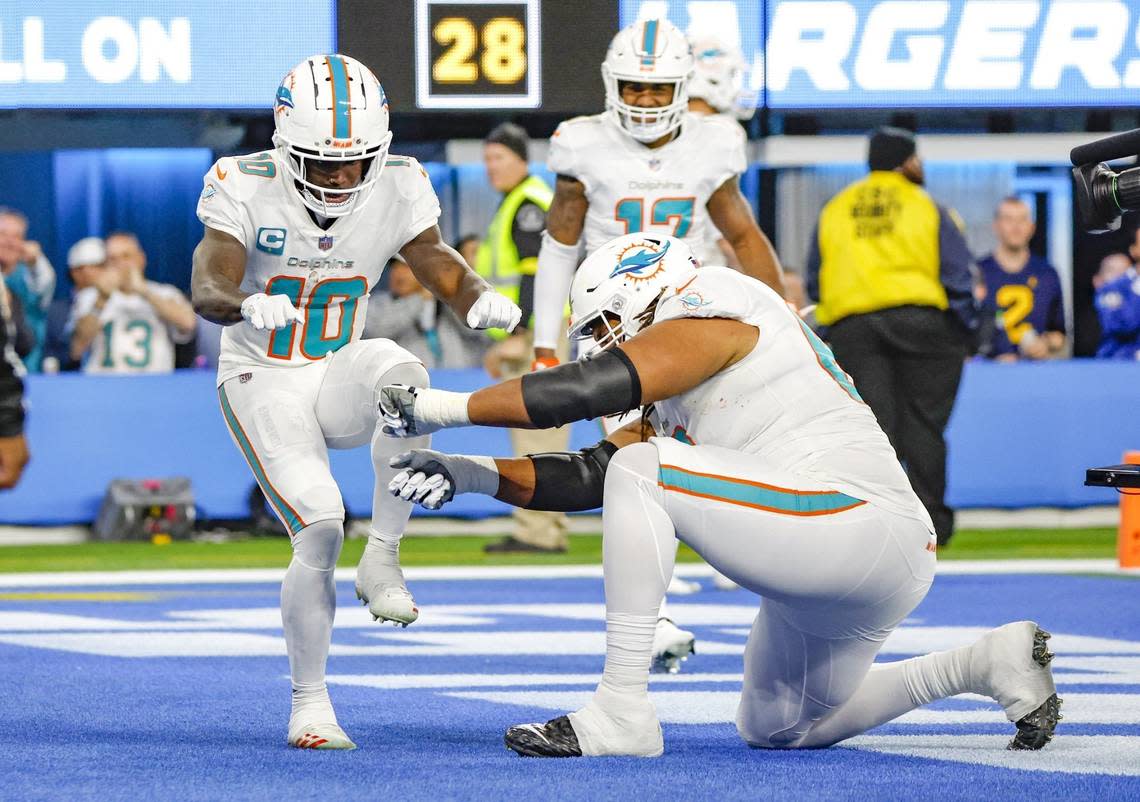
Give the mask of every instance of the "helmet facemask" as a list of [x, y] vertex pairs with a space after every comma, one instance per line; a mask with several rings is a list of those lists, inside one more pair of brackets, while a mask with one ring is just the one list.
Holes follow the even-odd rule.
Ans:
[[[280, 161], [296, 184], [303, 203], [312, 211], [327, 218], [335, 218], [345, 216], [364, 207], [370, 197], [383, 169], [392, 138], [390, 130], [376, 145], [356, 150], [319, 150], [302, 147], [288, 141], [278, 131], [274, 134], [273, 141], [280, 157]], [[355, 187], [331, 188], [318, 185], [309, 179], [309, 161], [335, 162], [365, 161], [360, 182]], [[330, 201], [329, 196], [347, 195], [342, 201]]]
[[[626, 342], [653, 323], [657, 305], [665, 291], [664, 287], [640, 312], [627, 317], [620, 312], [629, 305], [623, 296], [615, 296], [595, 313], [586, 318], [570, 332], [571, 339], [582, 341], [592, 341], [597, 344], [587, 351], [606, 350]], [[604, 327], [602, 336], [597, 336], [598, 326]]]
[[[613, 121], [636, 140], [642, 143], [650, 143], [679, 129], [688, 106], [687, 77], [668, 79], [658, 79], [652, 76], [615, 74], [606, 63], [602, 64], [602, 73], [606, 91], [606, 108]], [[659, 107], [642, 107], [626, 103], [621, 97], [621, 84], [626, 82], [673, 86], [673, 96], [670, 103]]]

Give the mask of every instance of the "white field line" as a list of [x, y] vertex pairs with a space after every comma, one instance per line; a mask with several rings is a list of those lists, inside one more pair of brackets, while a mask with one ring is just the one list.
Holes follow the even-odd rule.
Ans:
[[[60, 588], [131, 585], [242, 584], [281, 582], [285, 569], [279, 568], [246, 569], [140, 570], [131, 571], [24, 573], [0, 574], [0, 588], [30, 588], [43, 587]], [[1008, 574], [1111, 574], [1140, 576], [1140, 569], [1120, 569], [1112, 559], [1075, 559], [1069, 560], [1041, 559], [1037, 560], [948, 560], [939, 564], [938, 573], [948, 575]], [[409, 581], [601, 578], [601, 565], [561, 566], [501, 566], [411, 567], [404, 570]], [[713, 568], [703, 563], [677, 565], [677, 574], [686, 577], [711, 577]], [[337, 581], [353, 581], [356, 569], [341, 568], [336, 571]]]

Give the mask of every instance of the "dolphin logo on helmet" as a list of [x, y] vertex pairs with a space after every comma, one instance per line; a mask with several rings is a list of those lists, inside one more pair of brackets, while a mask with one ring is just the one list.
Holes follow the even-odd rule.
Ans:
[[607, 348], [625, 341], [650, 324], [658, 302], [668, 287], [682, 281], [698, 264], [689, 247], [683, 240], [666, 236], [647, 236], [635, 233], [616, 238], [594, 251], [577, 270], [570, 291], [571, 320], [570, 335], [573, 339], [594, 340], [594, 345], [582, 352], [587, 353], [594, 348]]
[[669, 250], [671, 243], [667, 240], [663, 249], [655, 250], [644, 247], [647, 243], [643, 242], [631, 247], [640, 248], [637, 252], [627, 257], [624, 252], [620, 255], [618, 264], [611, 274], [610, 278], [628, 274], [633, 278], [649, 278], [642, 275], [644, 271], [659, 264]]

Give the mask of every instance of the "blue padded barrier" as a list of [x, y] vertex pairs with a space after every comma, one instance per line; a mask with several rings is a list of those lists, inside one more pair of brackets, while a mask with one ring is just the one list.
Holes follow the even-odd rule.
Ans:
[[[57, 524], [92, 521], [111, 478], [186, 475], [193, 479], [201, 517], [243, 518], [252, 476], [227, 433], [219, 410], [212, 371], [182, 371], [169, 376], [102, 377], [67, 374], [29, 377], [29, 436], [33, 458], [18, 489], [0, 494], [0, 523]], [[1032, 365], [969, 364], [950, 429], [949, 501], [956, 507], [1082, 506], [1115, 503], [1114, 491], [1083, 488], [1085, 467], [1118, 462], [1124, 449], [1140, 447], [1140, 365], [1079, 361]], [[368, 515], [373, 491], [372, 467], [367, 447], [348, 452], [331, 451], [332, 467], [352, 515]], [[438, 432], [433, 444], [444, 451], [509, 455], [508, 434], [503, 430], [468, 429]], [[506, 512], [506, 505], [483, 496], [463, 495], [445, 509], [450, 516], [481, 517]], [[471, 390], [488, 383], [481, 370], [433, 372], [434, 386], [455, 390]], [[581, 447], [600, 439], [598, 424], [584, 421], [573, 428], [573, 447]]]

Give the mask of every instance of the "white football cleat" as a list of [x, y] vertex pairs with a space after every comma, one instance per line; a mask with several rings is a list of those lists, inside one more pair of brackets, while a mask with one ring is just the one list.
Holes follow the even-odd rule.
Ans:
[[691, 595], [701, 591], [701, 585], [696, 582], [688, 581], [674, 574], [670, 581], [666, 591], [666, 595]]
[[357, 567], [355, 586], [356, 597], [367, 605], [375, 621], [391, 622], [396, 626], [405, 627], [417, 620], [419, 611], [411, 594], [406, 587], [398, 559], [398, 547], [392, 547], [390, 552], [374, 547], [370, 540], [363, 553]]
[[388, 585], [378, 584], [366, 591], [358, 582], [355, 593], [362, 604], [366, 604], [374, 621], [390, 622], [395, 626], [405, 628], [418, 619], [418, 608], [409, 590], [402, 584]]
[[653, 645], [653, 668], [654, 672], [676, 674], [680, 669], [680, 663], [695, 653], [695, 636], [691, 632], [680, 629], [668, 618], [662, 617], [658, 619], [655, 629]]
[[348, 737], [335, 720], [319, 722], [310, 720], [307, 716], [303, 720], [290, 719], [288, 742], [290, 746], [305, 749], [332, 750], [351, 750], [356, 748], [356, 744]]
[[1050, 663], [1054, 655], [1048, 652], [1046, 642], [1051, 636], [1034, 622], [1023, 621], [1005, 625], [989, 632], [970, 647], [969, 668], [971, 683], [979, 692], [991, 697], [1001, 705], [1009, 721], [1016, 723], [1018, 732], [1007, 748], [1014, 750], [1038, 750], [1051, 740], [1060, 715], [1061, 699], [1057, 696]]

